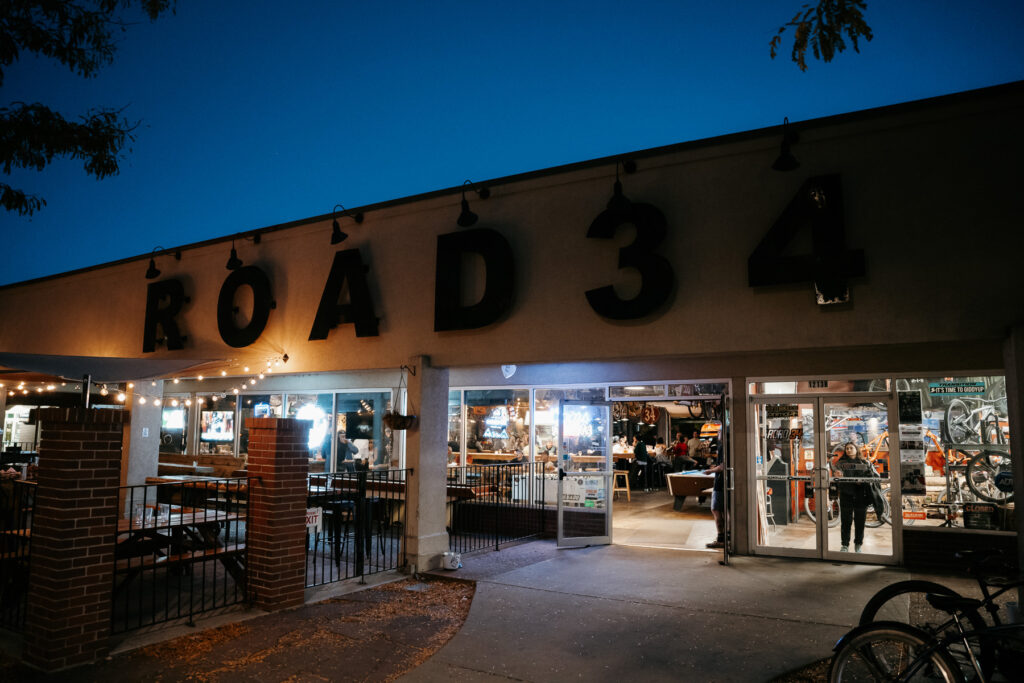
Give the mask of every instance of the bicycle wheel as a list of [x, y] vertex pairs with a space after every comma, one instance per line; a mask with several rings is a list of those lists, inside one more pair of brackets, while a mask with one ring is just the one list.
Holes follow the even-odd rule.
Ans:
[[1001, 491], [996, 485], [997, 477], [1008, 478], [1012, 481], [1012, 465], [1010, 456], [999, 453], [982, 451], [971, 458], [968, 464], [966, 475], [967, 485], [971, 492], [979, 498], [986, 501], [1000, 503], [1006, 503], [1013, 499], [1013, 491]]
[[883, 499], [883, 510], [877, 511], [874, 504], [868, 505], [866, 513], [865, 526], [869, 528], [877, 528], [886, 523], [889, 519], [889, 503]]
[[[874, 622], [891, 621], [909, 624], [935, 636], [948, 628], [954, 628], [950, 614], [932, 607], [926, 598], [928, 593], [955, 596], [957, 592], [941, 584], [924, 580], [908, 580], [895, 583], [885, 587], [872, 596], [862, 611], [859, 624], [863, 626]], [[986, 679], [991, 676], [995, 663], [995, 652], [992, 642], [986, 641], [972, 643], [972, 648], [976, 653]], [[949, 645], [950, 653], [966, 680], [975, 680], [977, 676], [962, 643], [958, 641]], [[985, 621], [975, 610], [963, 615], [973, 631], [985, 629]]]
[[981, 443], [981, 435], [974, 427], [972, 423], [972, 411], [962, 399], [953, 399], [946, 408], [943, 428], [949, 441], [954, 444]]
[[908, 681], [913, 682], [938, 681], [953, 683], [963, 680], [957, 664], [943, 647], [937, 645], [931, 650], [936, 640], [927, 632], [907, 624], [895, 622], [878, 622], [858, 627], [841, 639], [830, 665], [829, 680], [833, 683], [858, 683], [864, 681]]

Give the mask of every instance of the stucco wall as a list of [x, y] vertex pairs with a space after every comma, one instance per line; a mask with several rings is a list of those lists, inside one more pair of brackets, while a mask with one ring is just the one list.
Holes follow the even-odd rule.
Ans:
[[[231, 243], [185, 249], [180, 262], [167, 255], [157, 259], [163, 278], [181, 278], [191, 299], [178, 318], [188, 339], [184, 351], [157, 350], [151, 357], [217, 358], [233, 368], [288, 353], [288, 373], [396, 367], [414, 355], [427, 354], [438, 367], [516, 362], [607, 359], [998, 339], [1021, 317], [1024, 276], [1017, 265], [1024, 241], [1018, 201], [1022, 181], [1024, 89], [1018, 88], [911, 110], [805, 127], [793, 151], [803, 165], [789, 174], [770, 170], [780, 140], [774, 134], [637, 156], [638, 172], [622, 176], [626, 196], [661, 208], [670, 230], [661, 250], [675, 268], [676, 286], [668, 308], [644, 320], [620, 324], [600, 318], [586, 303], [585, 290], [616, 282], [626, 294], [636, 290], [636, 275], [616, 268], [618, 246], [629, 244], [631, 229], [622, 229], [616, 240], [586, 239], [587, 228], [611, 195], [614, 167], [608, 164], [496, 185], [487, 201], [468, 196], [482, 226], [504, 233], [515, 251], [517, 286], [514, 306], [505, 320], [480, 330], [446, 333], [432, 331], [436, 235], [457, 231], [458, 195], [431, 198], [368, 212], [361, 226], [342, 218], [349, 239], [336, 247], [329, 245], [330, 219], [263, 235], [260, 245], [239, 239], [234, 243], [242, 260], [268, 272], [277, 304], [261, 337], [245, 350], [228, 347], [217, 334], [216, 306]], [[148, 259], [133, 262], [0, 289], [0, 350], [35, 353], [141, 357]], [[865, 250], [868, 275], [851, 281], [852, 303], [832, 310], [816, 305], [811, 283], [756, 289], [747, 285], [747, 258], [806, 178], [825, 173], [842, 174], [848, 247]], [[326, 341], [307, 341], [335, 250], [357, 247], [362, 250], [380, 323], [379, 337], [356, 338], [352, 325], [335, 327]]]

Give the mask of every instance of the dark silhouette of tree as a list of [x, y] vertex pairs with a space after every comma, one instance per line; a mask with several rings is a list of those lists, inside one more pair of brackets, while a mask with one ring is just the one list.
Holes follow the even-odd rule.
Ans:
[[846, 50], [845, 34], [855, 52], [859, 52], [858, 39], [863, 38], [868, 41], [873, 39], [872, 31], [865, 21], [866, 0], [820, 0], [816, 5], [804, 4], [791, 20], [779, 28], [776, 35], [770, 40], [770, 56], [774, 59], [781, 44], [783, 34], [789, 26], [794, 29], [794, 39], [791, 58], [803, 72], [807, 70], [806, 54], [809, 47], [815, 58], [829, 63], [837, 53]]
[[[125, 12], [137, 6], [151, 21], [173, 8], [174, 0], [0, 0], [0, 86], [3, 86], [4, 70], [26, 53], [56, 60], [74, 73], [86, 78], [94, 77], [100, 68], [112, 62], [116, 51], [115, 36], [130, 26], [123, 18]], [[90, 110], [71, 121], [41, 103], [15, 102], [0, 108], [0, 162], [6, 175], [16, 168], [43, 170], [56, 156], [82, 160], [86, 172], [98, 178], [118, 174], [123, 145], [134, 140], [132, 132], [135, 126], [123, 117], [121, 109], [103, 108]], [[45, 206], [45, 200], [0, 182], [0, 208], [24, 215], [29, 215]]]

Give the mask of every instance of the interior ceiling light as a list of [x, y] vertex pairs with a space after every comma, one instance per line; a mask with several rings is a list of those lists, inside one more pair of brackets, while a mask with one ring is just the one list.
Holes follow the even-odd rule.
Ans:
[[236, 270], [241, 267], [242, 267], [243, 263], [239, 257], [238, 257], [236, 249], [234, 245], [234, 240], [232, 240], [232, 245], [229, 259], [226, 264], [226, 268], [229, 270]]
[[[478, 216], [470, 210], [469, 203], [465, 196], [466, 189], [465, 185], [472, 185], [472, 181], [466, 180], [463, 184], [461, 204], [461, 211], [456, 224], [462, 227], [469, 227], [475, 224], [478, 220]], [[489, 198], [490, 194], [489, 188], [485, 187], [481, 187], [477, 189], [469, 188], [477, 193], [481, 200], [485, 200]]]
[[[341, 230], [338, 219], [339, 217], [350, 216], [357, 224], [361, 224], [364, 219], [363, 213], [359, 212], [352, 214], [348, 212], [343, 205], [337, 204], [332, 211], [335, 215], [332, 222], [332, 232], [330, 242], [333, 246], [342, 242], [348, 237], [348, 234]], [[338, 217], [338, 209], [341, 208], [341, 215]]]
[[799, 141], [799, 137], [798, 133], [790, 128], [788, 118], [785, 116], [783, 126], [783, 133], [780, 151], [779, 155], [772, 165], [772, 169], [777, 171], [786, 172], [794, 170], [800, 166], [799, 161], [791, 154], [791, 146]]

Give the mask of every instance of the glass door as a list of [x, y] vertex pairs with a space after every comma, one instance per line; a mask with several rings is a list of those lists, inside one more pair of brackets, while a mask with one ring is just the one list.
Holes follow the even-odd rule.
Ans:
[[857, 561], [893, 562], [894, 526], [890, 510], [890, 500], [900, 500], [891, 489], [891, 468], [898, 458], [890, 457], [889, 414], [889, 401], [837, 402], [821, 398], [825, 427], [823, 436], [826, 461], [821, 466], [820, 488], [815, 494], [828, 497], [830, 509], [836, 509], [825, 530], [825, 555], [832, 559], [851, 559], [847, 553], [858, 554]]
[[816, 429], [816, 405], [813, 399], [792, 400], [777, 399], [773, 402], [754, 403], [757, 438], [755, 442], [755, 513], [756, 546], [782, 554], [805, 557], [821, 557], [821, 546], [816, 517], [815, 477], [817, 464]]
[[611, 486], [612, 466], [609, 440], [610, 424], [610, 407], [608, 403], [564, 400], [559, 403], [558, 459], [559, 465], [557, 517], [557, 543], [559, 547], [578, 547], [611, 543]]
[[898, 466], [895, 450], [890, 458], [889, 419], [890, 402], [886, 397], [870, 401], [823, 397], [776, 398], [757, 399], [753, 404], [756, 438], [754, 444], [754, 524], [757, 552], [800, 557], [857, 560], [865, 562], [893, 563], [895, 531], [888, 502], [899, 497], [892, 485]]

